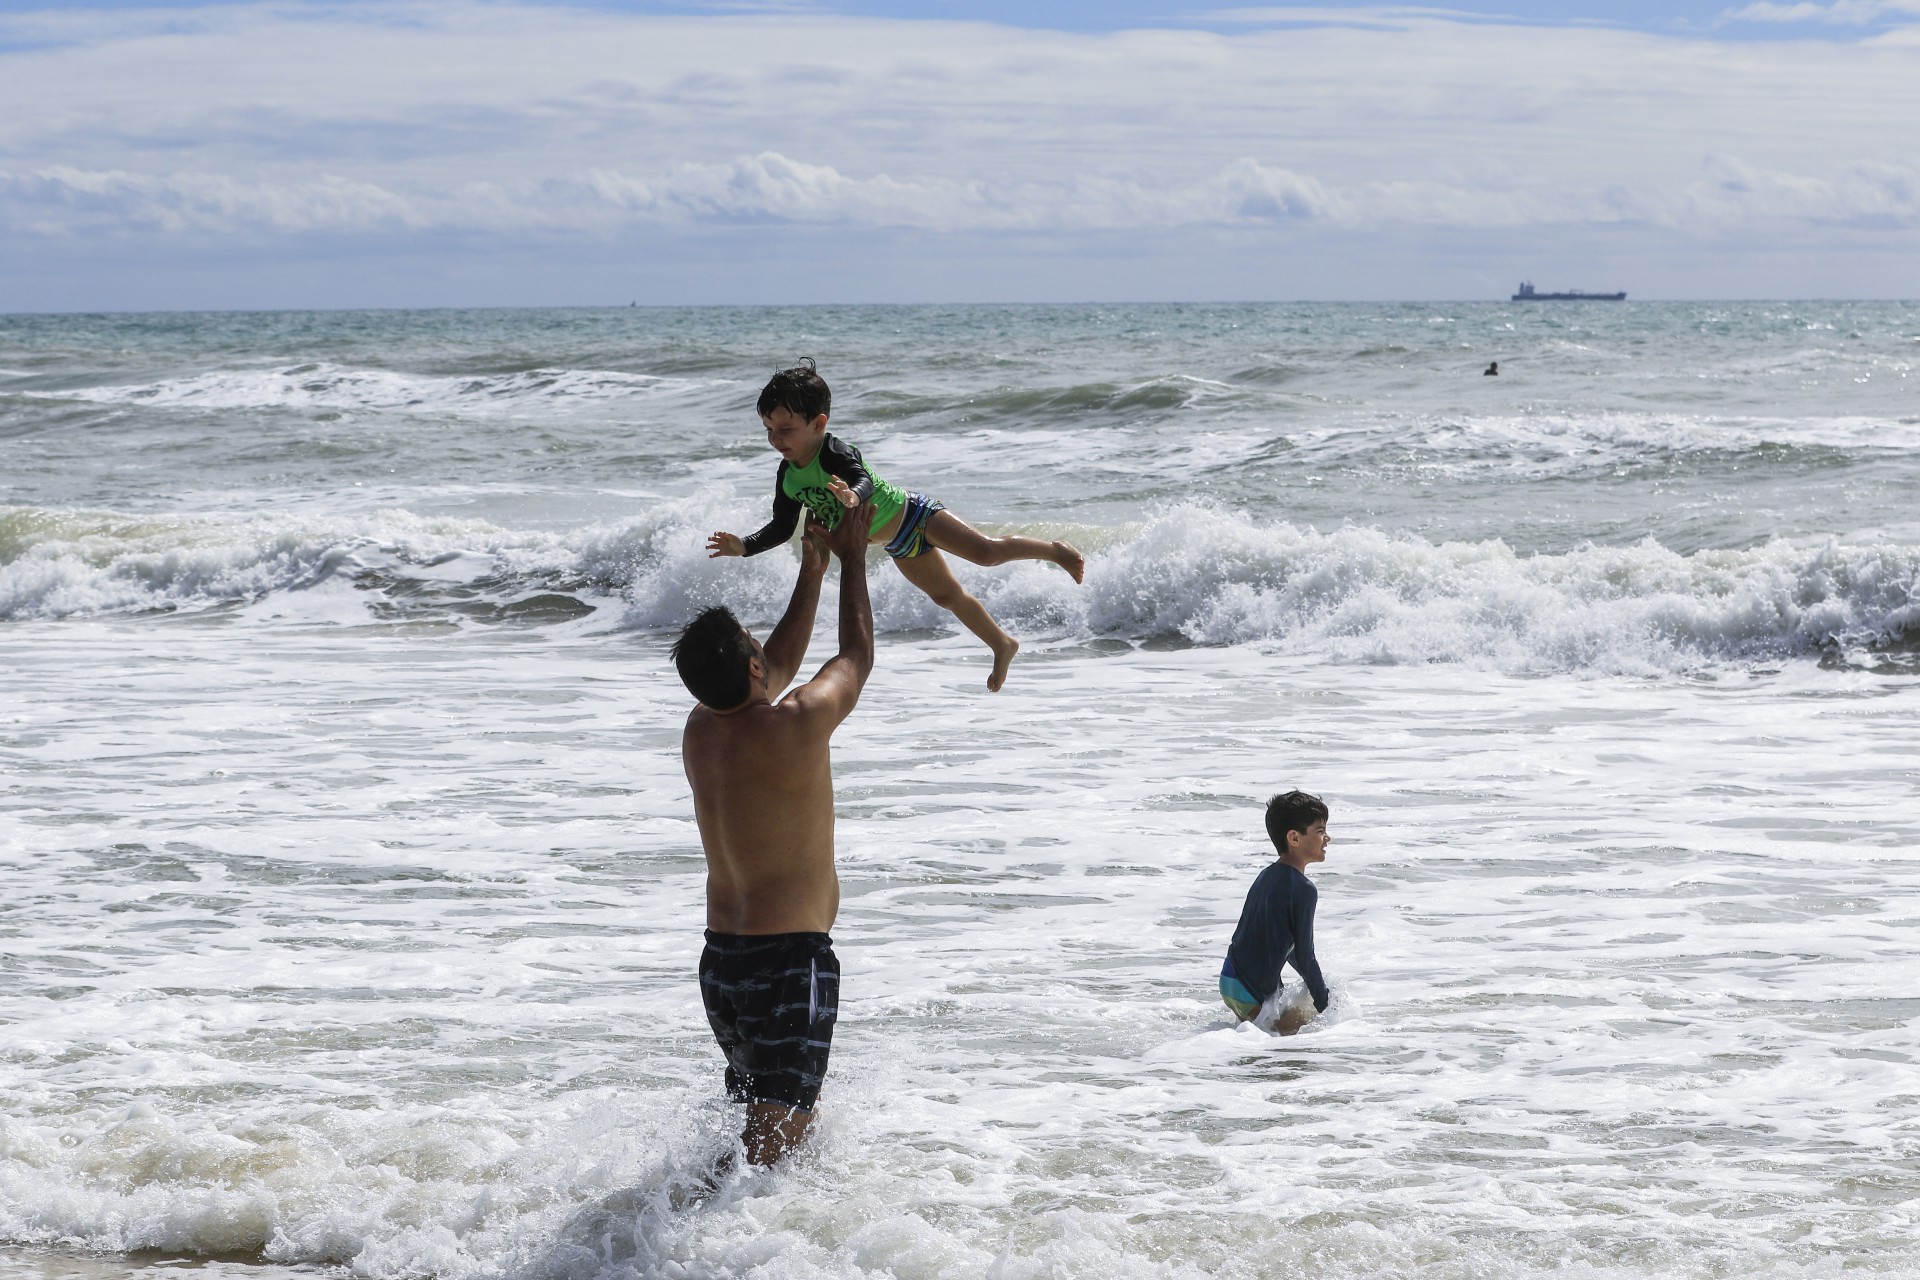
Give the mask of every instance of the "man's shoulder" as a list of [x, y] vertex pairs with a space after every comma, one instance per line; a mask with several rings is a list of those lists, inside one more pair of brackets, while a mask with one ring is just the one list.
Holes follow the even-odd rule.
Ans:
[[809, 680], [790, 689], [771, 710], [788, 717], [803, 717], [820, 708], [821, 696], [827, 693], [834, 680], [824, 670]]
[[774, 709], [785, 718], [779, 731], [824, 746], [835, 730], [853, 710], [860, 692], [860, 682], [852, 673], [852, 668], [836, 660], [828, 663], [812, 679], [788, 691]]
[[688, 714], [688, 724], [700, 723], [723, 727], [746, 726], [760, 721], [777, 710], [786, 700], [770, 701], [762, 697], [732, 709], [717, 711], [705, 704], [697, 704]]
[[752, 703], [722, 712], [718, 711], [703, 703], [696, 705], [688, 714], [685, 727], [689, 731], [731, 732], [749, 728], [763, 721], [764, 717], [775, 708], [774, 704], [761, 699]]
[[682, 740], [690, 745], [697, 743], [703, 753], [719, 752], [724, 755], [758, 749], [757, 744], [767, 744], [778, 751], [802, 747], [813, 735], [812, 722], [819, 718], [812, 714], [804, 697], [796, 698], [806, 687], [801, 686], [790, 691], [776, 703], [762, 703], [723, 715], [699, 706], [689, 715]]

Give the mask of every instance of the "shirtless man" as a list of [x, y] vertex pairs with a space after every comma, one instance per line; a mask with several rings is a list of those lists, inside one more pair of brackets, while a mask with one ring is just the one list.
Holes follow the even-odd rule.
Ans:
[[[702, 703], [690, 713], [683, 736], [683, 756], [708, 867], [706, 947], [700, 963], [700, 988], [710, 1024], [727, 1060], [726, 1091], [749, 1108], [742, 1140], [749, 1162], [770, 1165], [802, 1140], [812, 1121], [836, 1019], [839, 970], [828, 933], [837, 914], [839, 887], [834, 861], [834, 816], [828, 739], [852, 711], [873, 664], [874, 643], [865, 558], [874, 509], [868, 502], [848, 512], [829, 534], [811, 524], [803, 541], [800, 572], [788, 608], [763, 648], [724, 607], [709, 608], [686, 627], [671, 652], [684, 684]], [[807, 683], [780, 698], [805, 659], [829, 552], [840, 560], [839, 652]]]

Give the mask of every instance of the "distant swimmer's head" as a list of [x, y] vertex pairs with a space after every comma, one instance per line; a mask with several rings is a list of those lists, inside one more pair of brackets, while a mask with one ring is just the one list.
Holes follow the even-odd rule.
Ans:
[[831, 391], [819, 374], [811, 357], [801, 357], [799, 363], [776, 373], [759, 394], [756, 409], [767, 429], [770, 446], [792, 461], [809, 461], [817, 454], [831, 408]]
[[1272, 797], [1266, 811], [1266, 829], [1283, 861], [1299, 866], [1325, 861], [1325, 849], [1330, 841], [1327, 829], [1329, 814], [1328, 806], [1318, 797], [1298, 789]]
[[757, 688], [764, 692], [765, 676], [764, 651], [727, 607], [713, 605], [686, 625], [671, 649], [671, 656], [687, 689], [706, 707], [723, 712], [745, 705]]

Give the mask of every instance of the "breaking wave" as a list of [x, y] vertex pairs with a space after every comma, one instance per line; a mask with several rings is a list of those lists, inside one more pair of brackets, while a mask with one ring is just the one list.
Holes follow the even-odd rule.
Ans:
[[212, 371], [149, 383], [123, 384], [27, 393], [35, 397], [120, 406], [134, 405], [218, 409], [306, 408], [471, 413], [535, 404], [548, 408], [558, 404], [632, 401], [732, 384], [710, 379], [677, 378], [606, 370], [547, 368], [453, 376], [346, 367], [318, 361], [268, 369]]
[[[1080, 539], [1090, 558], [1086, 584], [1077, 587], [1054, 566], [1029, 563], [988, 570], [957, 564], [958, 573], [996, 614], [1027, 637], [1260, 645], [1362, 663], [1468, 663], [1515, 671], [1667, 672], [1714, 664], [1911, 651], [1920, 641], [1920, 546], [1775, 540], [1752, 548], [1679, 553], [1652, 541], [1522, 556], [1498, 540], [1438, 544], [1357, 526], [1325, 533], [1182, 505], [1132, 529], [1033, 530]], [[725, 601], [761, 625], [777, 616], [791, 587], [792, 556], [708, 560], [703, 541], [722, 507], [744, 527], [749, 508], [714, 495], [695, 495], [621, 522], [562, 533], [516, 531], [477, 521], [424, 518], [400, 511], [327, 520], [292, 517], [150, 518], [38, 508], [0, 508], [0, 621], [228, 610], [259, 618], [371, 623], [418, 620], [539, 625], [587, 619], [610, 629], [668, 630], [709, 602]], [[872, 584], [877, 624], [885, 632], [952, 627], [952, 619], [877, 560]]]

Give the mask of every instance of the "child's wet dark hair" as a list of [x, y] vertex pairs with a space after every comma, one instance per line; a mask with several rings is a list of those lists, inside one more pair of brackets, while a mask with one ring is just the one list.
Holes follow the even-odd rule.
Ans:
[[759, 416], [765, 420], [775, 409], [783, 408], [810, 422], [818, 416], [830, 413], [831, 394], [828, 385], [818, 374], [812, 357], [801, 356], [795, 366], [778, 371], [761, 391], [756, 407]]
[[671, 649], [671, 656], [687, 689], [705, 706], [723, 711], [744, 703], [750, 692], [749, 663], [754, 655], [752, 644], [734, 614], [725, 606], [712, 606], [686, 625]]
[[1328, 806], [1318, 797], [1296, 789], [1273, 797], [1268, 804], [1265, 817], [1266, 829], [1277, 850], [1283, 853], [1287, 850], [1286, 834], [1289, 831], [1305, 832], [1314, 822], [1327, 820], [1329, 816]]

